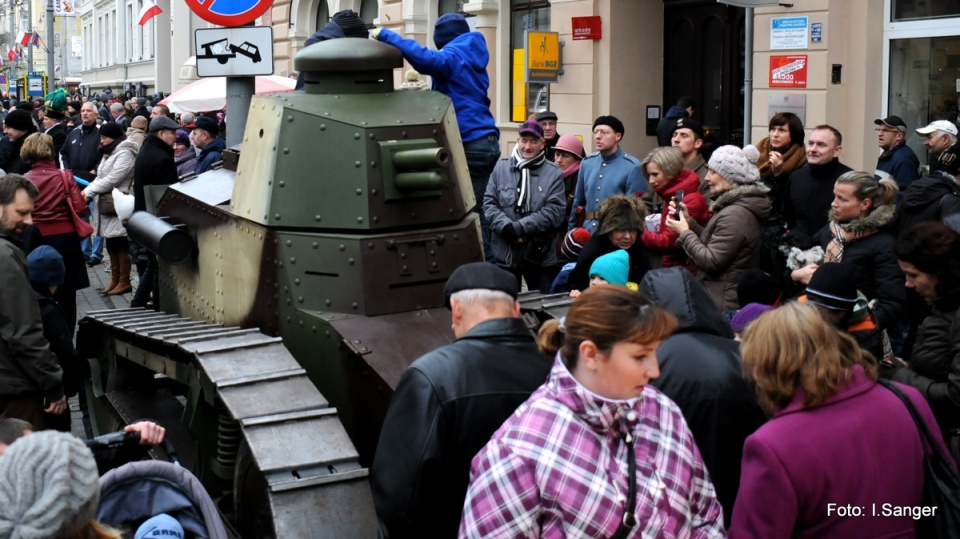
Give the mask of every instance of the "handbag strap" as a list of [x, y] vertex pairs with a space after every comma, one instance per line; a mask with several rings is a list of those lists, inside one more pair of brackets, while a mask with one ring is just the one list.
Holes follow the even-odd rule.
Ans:
[[935, 443], [935, 439], [930, 431], [926, 421], [924, 421], [912, 400], [893, 383], [885, 379], [878, 379], [878, 383], [894, 393], [904, 404], [914, 421], [920, 436], [925, 455], [935, 455], [942, 459], [947, 458], [943, 454], [939, 446]]
[[637, 524], [635, 510], [637, 490], [636, 477], [636, 457], [634, 449], [634, 439], [632, 433], [627, 433], [625, 439], [627, 452], [628, 472], [628, 494], [625, 507], [625, 511], [621, 523], [616, 532], [610, 539], [624, 539]]

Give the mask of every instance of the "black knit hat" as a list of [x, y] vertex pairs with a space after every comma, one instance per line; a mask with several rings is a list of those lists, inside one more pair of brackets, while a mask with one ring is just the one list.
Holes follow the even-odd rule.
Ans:
[[594, 129], [599, 125], [606, 125], [610, 127], [617, 133], [624, 134], [625, 132], [623, 123], [617, 118], [613, 116], [601, 116], [597, 118], [593, 124], [592, 129]]
[[30, 113], [19, 108], [18, 108], [9, 112], [4, 119], [4, 124], [9, 127], [22, 131], [30, 131], [34, 130], [34, 125]]
[[858, 299], [856, 277], [856, 272], [851, 266], [835, 262], [821, 264], [814, 273], [807, 287], [807, 302], [834, 310], [843, 311], [853, 310]]
[[737, 293], [738, 303], [741, 308], [750, 303], [758, 303], [766, 305], [775, 306], [781, 298], [782, 292], [777, 279], [758, 269], [751, 268], [744, 271], [738, 281], [737, 288]]
[[340, 28], [346, 37], [351, 37], [368, 38], [369, 34], [367, 25], [359, 16], [355, 11], [349, 9], [338, 12], [331, 18]]
[[114, 139], [120, 138], [123, 134], [122, 128], [115, 122], [106, 122], [100, 126], [99, 131], [100, 136], [107, 137]]

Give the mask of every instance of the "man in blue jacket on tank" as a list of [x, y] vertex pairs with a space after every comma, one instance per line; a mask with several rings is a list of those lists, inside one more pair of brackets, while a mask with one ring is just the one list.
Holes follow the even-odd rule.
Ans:
[[373, 38], [397, 47], [413, 68], [422, 74], [431, 76], [433, 83], [432, 89], [446, 95], [452, 100], [459, 128], [476, 201], [475, 211], [480, 215], [485, 257], [492, 262], [489, 238], [490, 232], [483, 213], [480, 209], [487, 184], [494, 167], [500, 156], [499, 133], [490, 109], [491, 102], [488, 96], [489, 77], [486, 69], [489, 61], [489, 54], [483, 34], [471, 31], [464, 16], [458, 13], [449, 13], [441, 16], [435, 24], [434, 39], [437, 50], [432, 50], [411, 39], [405, 39], [389, 29], [376, 29], [370, 34]]

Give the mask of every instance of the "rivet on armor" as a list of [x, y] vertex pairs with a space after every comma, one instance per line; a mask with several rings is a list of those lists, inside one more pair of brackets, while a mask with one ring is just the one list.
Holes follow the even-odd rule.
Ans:
[[359, 223], [363, 223], [364, 219], [362, 216], [358, 216], [357, 218], [357, 222]]
[[407, 255], [405, 254], [407, 253], [403, 252], [399, 254], [401, 259], [405, 259]]
[[359, 303], [355, 302], [352, 304], [352, 308], [354, 309], [358, 309], [358, 304]]
[[289, 154], [290, 151], [289, 148], [283, 148], [282, 152], [285, 154]]
[[322, 218], [321, 217], [318, 213], [316, 216], [315, 214], [315, 221], [321, 221]]
[[286, 240], [286, 245], [288, 246], [292, 246], [293, 243], [292, 240], [288, 240], [290, 239]]
[[297, 277], [294, 281], [295, 286], [296, 285], [300, 285], [301, 284], [301, 280], [298, 278]]
[[297, 300], [299, 304], [300, 303], [304, 303], [304, 298], [303, 296], [299, 296]]
[[359, 133], [355, 133], [354, 136], [355, 140], [359, 140], [361, 138], [361, 134]]
[[294, 117], [292, 115], [288, 115], [287, 118], [288, 123], [292, 123], [294, 121]]
[[320, 130], [322, 131], [326, 130], [326, 126], [325, 124], [321, 124], [320, 126]]
[[[373, 196], [375, 196], [378, 194], [378, 190], [374, 188], [370, 190], [370, 194]], [[372, 163], [371, 166], [375, 166], [376, 165]]]
[[340, 244], [339, 246], [339, 250], [341, 251], [345, 251], [345, 246], [344, 244]]
[[317, 327], [314, 325], [312, 326], [311, 327], [311, 331], [315, 332], [317, 331]]
[[359, 161], [355, 161], [355, 166], [356, 168], [360, 168], [362, 167], [362, 163], [358, 160]]
[[313, 248], [316, 249], [318, 248], [318, 242], [313, 242], [312, 245]]
[[379, 222], [379, 220], [378, 216], [373, 216], [372, 219], [373, 222], [375, 223]]
[[409, 271], [409, 269], [407, 265], [402, 266], [402, 268], [403, 272]]
[[358, 196], [361, 196], [363, 192], [362, 189], [357, 188], [355, 192]]
[[349, 257], [348, 262], [352, 266], [355, 262], [354, 258], [350, 258]]
[[278, 183], [279, 187], [284, 187], [285, 185], [285, 181], [281, 180]]
[[281, 218], [281, 214], [278, 213], [274, 215], [275, 220], [280, 220]]
[[332, 305], [332, 301], [329, 299], [325, 300], [325, 306], [330, 306]]

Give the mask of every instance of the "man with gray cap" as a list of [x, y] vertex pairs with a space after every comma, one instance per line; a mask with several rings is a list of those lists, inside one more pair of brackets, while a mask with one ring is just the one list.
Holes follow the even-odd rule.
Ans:
[[905, 140], [907, 129], [906, 123], [899, 116], [889, 116], [875, 121], [878, 144], [883, 153], [879, 156], [874, 176], [878, 179], [890, 178], [897, 183], [901, 193], [919, 177], [919, 159], [911, 148], [907, 146]]
[[[157, 185], [169, 185], [179, 180], [175, 163], [173, 146], [177, 138], [177, 130], [180, 126], [173, 120], [166, 116], [159, 116], [150, 122], [148, 135], [144, 140], [134, 164], [134, 211], [154, 211], [147, 205], [145, 187]], [[158, 267], [156, 257], [151, 253], [147, 253], [148, 264], [146, 269], [141, 276], [140, 284], [130, 304], [131, 307], [144, 307], [152, 295], [156, 299], [158, 284]]]
[[539, 353], [535, 341], [519, 316], [518, 287], [514, 276], [492, 264], [480, 262], [463, 265], [455, 270], [446, 283], [444, 293], [452, 315], [452, 327], [456, 340], [419, 358], [405, 372], [398, 383], [383, 425], [371, 472], [372, 489], [382, 537], [394, 539], [408, 537], [456, 537], [469, 480], [470, 460], [489, 440], [505, 419], [545, 381], [552, 365], [552, 358]]

